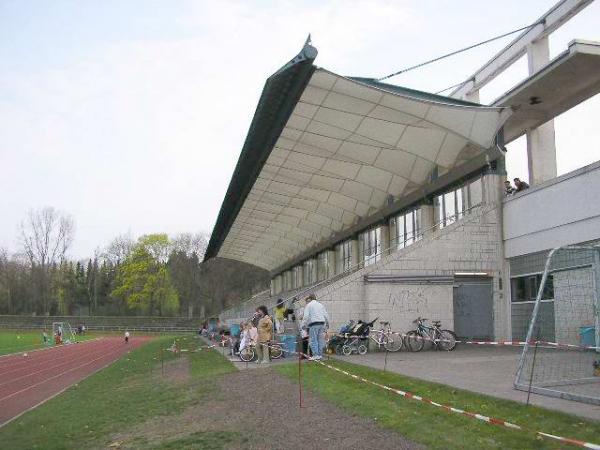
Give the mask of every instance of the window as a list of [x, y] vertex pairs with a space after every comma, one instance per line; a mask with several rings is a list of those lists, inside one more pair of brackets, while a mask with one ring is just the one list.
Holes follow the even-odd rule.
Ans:
[[365, 266], [373, 264], [381, 259], [381, 228], [377, 227], [372, 229], [365, 232], [361, 235], [363, 246], [363, 261]]
[[317, 260], [317, 281], [323, 281], [329, 277], [328, 269], [329, 270], [329, 251], [324, 251], [318, 255]]
[[480, 177], [453, 190], [440, 195], [436, 196], [434, 200], [435, 215], [437, 223], [440, 228], [447, 226], [462, 218], [470, 209], [482, 203], [483, 194], [482, 189], [482, 182]]
[[[520, 302], [531, 302], [536, 300], [537, 295], [542, 279], [542, 274], [538, 274], [534, 275], [512, 278], [511, 281], [511, 302], [515, 303]], [[542, 295], [542, 300], [554, 300], [554, 295], [553, 276], [549, 274]]]
[[414, 210], [400, 215], [395, 218], [396, 223], [395, 230], [395, 234], [392, 238], [392, 245], [395, 244], [397, 249], [403, 248], [422, 238], [421, 221], [421, 209], [416, 209]]
[[297, 269], [295, 266], [290, 272], [290, 289], [295, 289], [297, 286]]
[[336, 246], [336, 270], [338, 274], [345, 272], [351, 269], [352, 261], [352, 240], [348, 240], [341, 243]]

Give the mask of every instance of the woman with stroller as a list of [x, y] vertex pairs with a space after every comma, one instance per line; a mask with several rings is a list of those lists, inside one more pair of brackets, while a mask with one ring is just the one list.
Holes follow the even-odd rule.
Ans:
[[257, 354], [257, 364], [263, 363], [266, 364], [270, 363], [270, 356], [269, 345], [272, 338], [273, 323], [268, 313], [267, 307], [261, 304], [256, 311], [260, 318], [258, 322], [257, 332], [258, 330], [258, 345], [256, 346]]

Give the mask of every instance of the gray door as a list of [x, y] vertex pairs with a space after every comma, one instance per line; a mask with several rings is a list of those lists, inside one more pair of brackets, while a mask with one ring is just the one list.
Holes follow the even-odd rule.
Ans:
[[483, 340], [492, 340], [494, 335], [493, 330], [493, 312], [492, 279], [488, 277], [466, 278], [456, 277], [454, 287], [454, 330], [458, 337], [465, 338]]

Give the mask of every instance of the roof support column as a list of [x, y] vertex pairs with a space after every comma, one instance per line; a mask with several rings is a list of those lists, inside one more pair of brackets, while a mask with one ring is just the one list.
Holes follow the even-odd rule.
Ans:
[[382, 257], [390, 254], [390, 245], [391, 247], [390, 238], [390, 228], [387, 223], [380, 225], [380, 235], [381, 241], [380, 245]]
[[432, 202], [428, 202], [420, 205], [421, 215], [421, 219], [420, 230], [415, 230], [420, 234], [425, 237], [434, 231], [435, 221], [434, 208]]
[[362, 252], [361, 245], [359, 245], [359, 240], [355, 237], [351, 239], [351, 259], [350, 266], [351, 270], [357, 268], [360, 260], [362, 266]]
[[[556, 150], [554, 121], [553, 119], [538, 127], [527, 131], [527, 149], [529, 180], [532, 185], [538, 184], [557, 176]], [[550, 61], [549, 50], [549, 41], [547, 36], [533, 42], [527, 46], [527, 55], [528, 59], [529, 75], [532, 75], [538, 71]]]
[[336, 268], [336, 252], [333, 250], [327, 250], [327, 268], [326, 279], [332, 278], [335, 274]]

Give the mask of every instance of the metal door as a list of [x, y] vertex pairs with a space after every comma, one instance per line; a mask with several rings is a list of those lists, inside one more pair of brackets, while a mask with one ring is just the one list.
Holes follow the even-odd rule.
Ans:
[[493, 326], [493, 312], [492, 279], [488, 277], [456, 277], [454, 287], [454, 332], [461, 338], [465, 338], [481, 340], [492, 340], [494, 335]]

